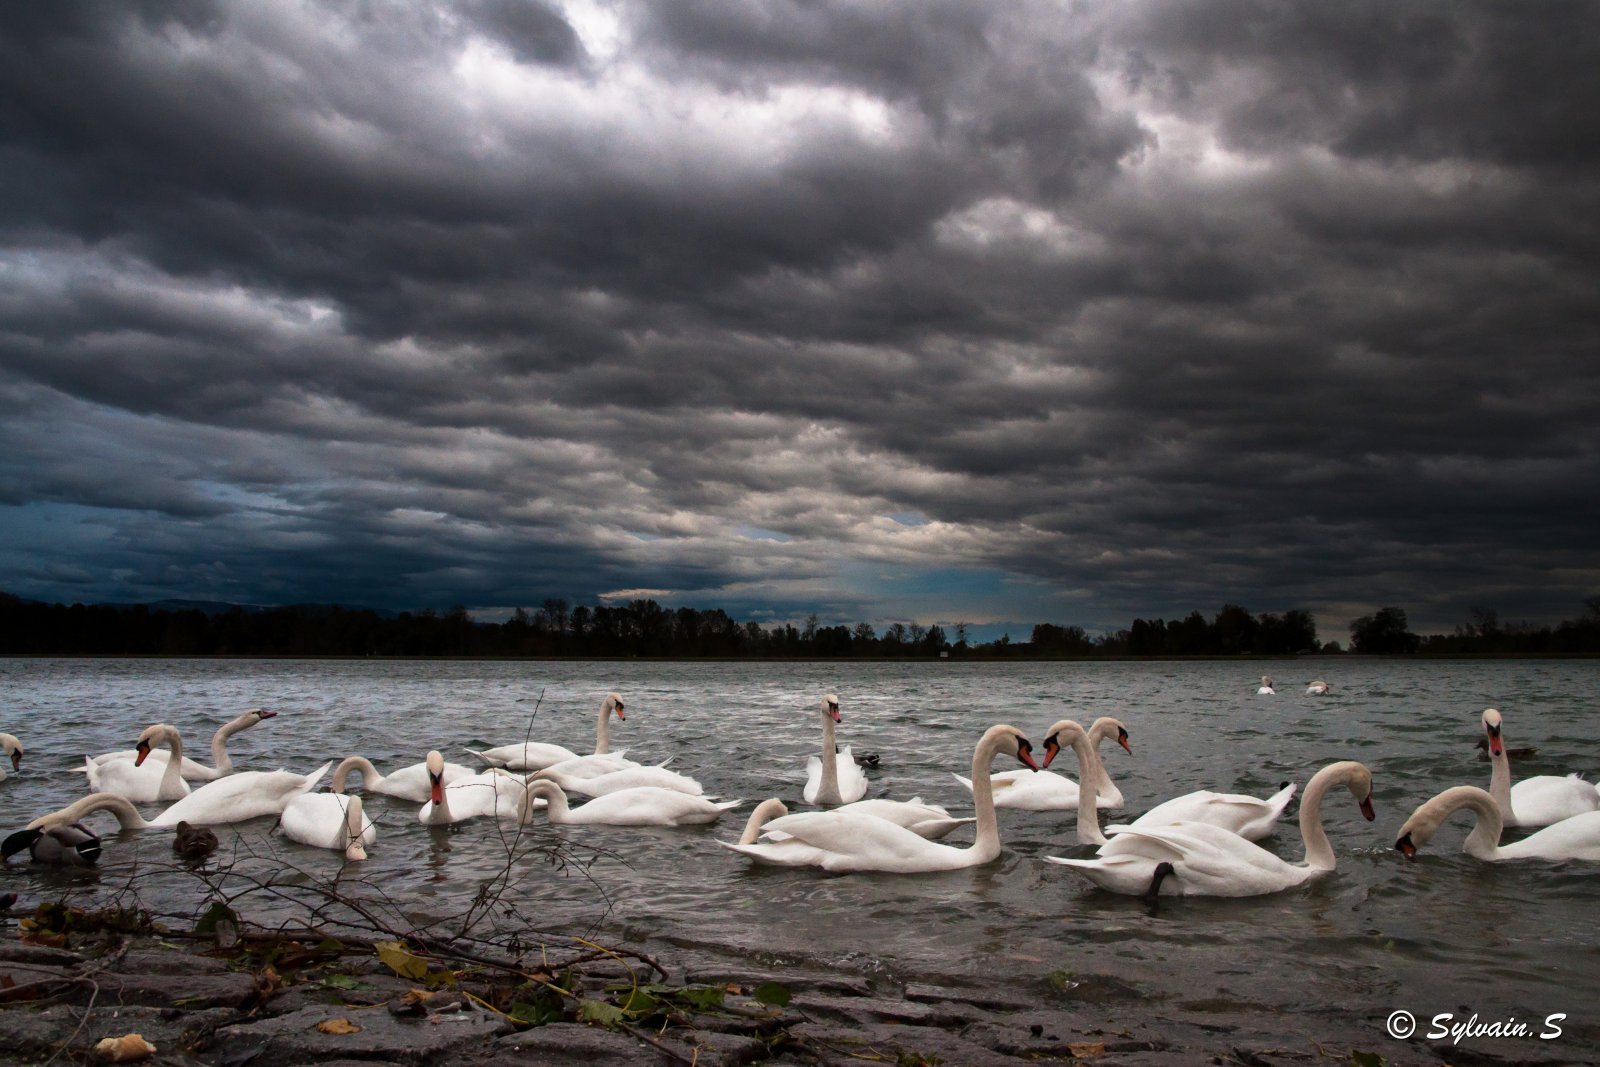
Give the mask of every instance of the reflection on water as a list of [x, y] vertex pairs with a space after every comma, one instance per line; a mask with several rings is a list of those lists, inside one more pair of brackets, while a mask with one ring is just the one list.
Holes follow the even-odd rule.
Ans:
[[[1569, 1011], [1580, 1035], [1586, 1006], [1573, 998], [1600, 980], [1600, 941], [1593, 932], [1600, 872], [1580, 864], [1480, 864], [1459, 853], [1466, 820], [1448, 826], [1414, 863], [1391, 851], [1393, 832], [1415, 806], [1449, 784], [1487, 784], [1489, 770], [1473, 748], [1483, 707], [1505, 711], [1507, 744], [1539, 749], [1522, 774], [1596, 770], [1600, 661], [1398, 662], [1340, 659], [1272, 664], [1280, 694], [1257, 697], [1259, 663], [917, 664], [752, 664], [1, 660], [0, 728], [20, 735], [29, 749], [23, 772], [0, 785], [14, 827], [83, 793], [82, 755], [128, 746], [147, 723], [171, 721], [202, 751], [215, 727], [249, 706], [275, 708], [281, 716], [235, 737], [229, 749], [242, 769], [307, 768], [343, 755], [364, 754], [384, 769], [418, 761], [430, 747], [468, 763], [464, 750], [531, 737], [589, 751], [600, 699], [615, 688], [628, 700], [628, 721], [611, 725], [613, 745], [646, 762], [668, 758], [715, 794], [748, 802], [720, 827], [666, 830], [534, 826], [507, 834], [480, 820], [445, 829], [420, 826], [413, 805], [375, 796], [367, 802], [380, 838], [351, 884], [418, 922], [459, 916], [498, 878], [510, 886], [488, 922], [629, 939], [776, 967], [804, 959], [861, 972], [980, 978], [1002, 973], [1020, 990], [1057, 972], [1111, 976], [1160, 1001], [1267, 1004], [1283, 1015], [1381, 1019], [1397, 1006], [1426, 1017], [1467, 1006], [1490, 1017]], [[989, 867], [910, 878], [754, 868], [710, 840], [735, 837], [752, 803], [776, 794], [798, 810], [805, 761], [821, 744], [817, 700], [830, 690], [842, 697], [841, 743], [881, 755], [869, 795], [924, 798], [963, 810], [970, 800], [951, 772], [966, 774], [973, 743], [989, 723], [1006, 720], [1037, 736], [1058, 717], [1120, 716], [1132, 734], [1133, 756], [1107, 745], [1104, 755], [1134, 814], [1173, 794], [1204, 787], [1264, 794], [1337, 758], [1361, 758], [1374, 770], [1378, 822], [1369, 825], [1336, 793], [1324, 811], [1341, 866], [1335, 875], [1286, 894], [1250, 900], [1165, 899], [1157, 907], [1095, 891], [1040, 856], [1088, 854], [1072, 842], [1073, 814], [1001, 811], [1004, 857]], [[141, 898], [167, 913], [192, 914], [206, 887], [172, 863], [167, 834], [109, 833], [101, 872], [61, 873], [9, 864], [0, 887], [29, 897], [110, 894], [134, 876]], [[284, 842], [265, 819], [240, 828], [223, 852], [241, 871], [288, 886], [339, 870], [339, 856]], [[1297, 861], [1301, 857], [1292, 825], [1265, 844]], [[1328, 697], [1302, 694], [1313, 675], [1333, 683]]]

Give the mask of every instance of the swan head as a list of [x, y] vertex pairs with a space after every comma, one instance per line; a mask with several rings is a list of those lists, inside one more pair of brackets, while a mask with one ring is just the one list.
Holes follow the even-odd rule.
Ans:
[[1081, 725], [1072, 720], [1060, 720], [1051, 726], [1044, 743], [1045, 759], [1041, 767], [1048, 768], [1063, 748], [1070, 748], [1079, 740], [1087, 740], [1087, 735]]
[[171, 736], [176, 732], [174, 727], [164, 724], [156, 724], [145, 729], [140, 735], [136, 743], [136, 749], [135, 766], [141, 766], [150, 753], [153, 744], [159, 741], [170, 743]]
[[996, 754], [1006, 754], [1015, 756], [1024, 766], [1036, 771], [1041, 769], [1032, 756], [1032, 745], [1021, 731], [1009, 725], [995, 725], [986, 733], [985, 738], [993, 737]]
[[1363, 764], [1356, 762], [1347, 777], [1346, 783], [1352, 795], [1357, 801], [1363, 817], [1368, 821], [1375, 820], [1375, 811], [1372, 801], [1372, 778], [1370, 770]]
[[825, 714], [831, 717], [835, 723], [842, 723], [842, 717], [839, 708], [839, 700], [837, 696], [832, 693], [825, 695], [822, 701], [822, 707]]
[[278, 716], [276, 711], [261, 709], [252, 709], [245, 714], [254, 716], [258, 721]]
[[437, 806], [443, 803], [443, 779], [445, 768], [445, 762], [441, 753], [436, 750], [432, 750], [426, 755], [425, 764], [429, 779], [432, 803]]
[[626, 721], [624, 701], [617, 692], [610, 692], [604, 703], [607, 711], [614, 714], [619, 721]]
[[1499, 757], [1504, 755], [1504, 749], [1502, 735], [1502, 714], [1496, 709], [1490, 708], [1483, 712], [1482, 721], [1488, 747], [1491, 757]]
[[1109, 716], [1102, 716], [1092, 725], [1091, 730], [1097, 729], [1110, 736], [1111, 729], [1115, 731], [1114, 737], [1116, 741], [1128, 754], [1132, 755], [1129, 733], [1120, 720]]

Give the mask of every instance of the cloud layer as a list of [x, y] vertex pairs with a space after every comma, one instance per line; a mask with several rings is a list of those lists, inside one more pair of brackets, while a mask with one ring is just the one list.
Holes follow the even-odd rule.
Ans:
[[652, 589], [664, 600], [775, 618], [1059, 621], [1097, 627], [1240, 602], [1258, 610], [1312, 609], [1330, 638], [1353, 616], [1398, 603], [1420, 624], [1446, 627], [1480, 604], [1511, 618], [1572, 618], [1600, 587], [1600, 239], [1600, 34], [1592, 5], [1548, 3], [1529, 13], [1499, 4], [1056, 3], [401, 2], [340, 6], [190, 2], [27, 5], [5, 12], [0, 64], [0, 589], [54, 599], [204, 598], [487, 608]]

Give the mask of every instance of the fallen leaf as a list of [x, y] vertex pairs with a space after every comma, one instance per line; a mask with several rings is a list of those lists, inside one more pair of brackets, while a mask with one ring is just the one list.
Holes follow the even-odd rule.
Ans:
[[1105, 1044], [1101, 1042], [1077, 1042], [1068, 1044], [1068, 1051], [1074, 1058], [1085, 1058], [1103, 1056], [1106, 1051]]
[[361, 1032], [361, 1027], [352, 1023], [346, 1018], [327, 1019], [318, 1024], [316, 1029], [324, 1034], [337, 1035], [353, 1034]]
[[402, 977], [413, 980], [423, 980], [428, 974], [428, 966], [426, 961], [411, 953], [401, 941], [384, 941], [375, 943], [375, 948], [381, 961], [397, 974]]
[[156, 1052], [156, 1048], [137, 1033], [131, 1033], [120, 1037], [108, 1037], [98, 1042], [93, 1048], [96, 1054], [112, 1062], [132, 1062], [148, 1058]]

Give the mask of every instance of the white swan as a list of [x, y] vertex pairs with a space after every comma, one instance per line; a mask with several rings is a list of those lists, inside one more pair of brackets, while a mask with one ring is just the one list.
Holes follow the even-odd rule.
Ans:
[[[331, 793], [340, 794], [346, 792], [348, 776], [353, 772], [357, 774], [360, 787], [364, 792], [378, 793], [417, 803], [427, 802], [431, 796], [431, 783], [427, 763], [421, 762], [403, 767], [386, 776], [380, 774], [369, 760], [360, 756], [350, 756], [335, 766], [329, 789]], [[443, 784], [447, 786], [457, 781], [472, 777], [477, 773], [470, 768], [455, 763], [443, 763]]]
[[1509, 764], [1503, 738], [1503, 717], [1497, 709], [1490, 708], [1483, 711], [1482, 720], [1492, 764], [1490, 793], [1500, 807], [1504, 825], [1518, 827], [1536, 827], [1547, 826], [1584, 813], [1600, 809], [1600, 794], [1595, 785], [1574, 775], [1566, 776], [1543, 775], [1527, 778], [1512, 785]]
[[547, 768], [532, 775], [530, 780], [544, 780], [553, 782], [565, 792], [590, 797], [596, 797], [628, 789], [643, 787], [662, 788], [694, 796], [703, 795], [703, 788], [699, 782], [685, 775], [659, 767], [636, 767], [585, 778], [566, 774], [558, 768]]
[[[1045, 748], [1046, 756], [1037, 773], [1023, 769], [996, 773], [992, 779], [996, 806], [1036, 811], [1074, 810], [1080, 805], [1080, 787], [1078, 782], [1048, 769], [1059, 747], [1052, 749], [1047, 741]], [[1103, 740], [1113, 738], [1131, 755], [1128, 731], [1115, 717], [1101, 716], [1089, 727], [1088, 734], [1091, 746], [1097, 751]], [[1111, 780], [1097, 754], [1092, 763], [1097, 779], [1097, 806], [1104, 809], [1120, 808], [1125, 804], [1122, 792]], [[971, 791], [971, 780], [956, 774], [955, 778]]]
[[842, 721], [837, 695], [827, 694], [822, 702], [823, 743], [821, 757], [809, 757], [806, 768], [807, 780], [802, 796], [808, 804], [837, 805], [859, 801], [866, 793], [868, 786], [867, 778], [855, 760], [850, 745], [840, 750], [836, 746], [834, 724]]
[[[86, 756], [85, 765], [90, 792], [112, 792], [135, 802], [148, 803], [180, 800], [190, 794], [190, 785], [181, 777], [182, 753], [181, 737], [177, 728], [169, 724], [156, 724], [145, 729], [138, 737], [134, 759], [113, 759], [99, 765]], [[147, 762], [152, 746], [157, 743], [168, 745], [171, 757], [164, 763]]]
[[1462, 809], [1470, 809], [1476, 816], [1474, 828], [1465, 841], [1463, 851], [1481, 860], [1493, 862], [1523, 859], [1600, 861], [1600, 811], [1586, 812], [1555, 823], [1517, 842], [1503, 846], [1497, 844], [1503, 828], [1500, 808], [1491, 795], [1478, 787], [1458, 786], [1444, 791], [1418, 807], [1401, 828], [1394, 847], [1411, 859], [1451, 815]]
[[[20, 771], [20, 763], [25, 750], [23, 746], [15, 736], [9, 733], [0, 733], [0, 748], [11, 763], [12, 771]], [[0, 765], [0, 781], [6, 777], [6, 769]]]
[[[553, 764], [541, 769], [558, 771], [572, 778], [591, 778], [619, 771], [637, 768], [643, 765], [636, 761], [626, 758], [623, 752], [616, 753], [600, 753], [580, 756]], [[671, 761], [670, 758], [658, 766], [664, 766]]]
[[1321, 804], [1326, 791], [1335, 784], [1345, 784], [1358, 800], [1364, 818], [1373, 819], [1370, 771], [1358, 761], [1342, 761], [1323, 768], [1307, 784], [1300, 811], [1300, 827], [1305, 846], [1305, 860], [1293, 865], [1226, 829], [1204, 823], [1185, 822], [1145, 828], [1110, 827], [1115, 835], [1092, 860], [1045, 856], [1046, 861], [1064, 865], [1109, 891], [1130, 895], [1170, 894], [1239, 897], [1279, 892], [1336, 869], [1336, 856], [1321, 824]]
[[1179, 822], [1202, 822], [1228, 830], [1250, 841], [1257, 841], [1271, 834], [1296, 792], [1295, 784], [1284, 782], [1273, 796], [1263, 799], [1243, 794], [1224, 794], [1206, 790], [1195, 791], [1163, 802], [1127, 825], [1132, 828], [1168, 825]]
[[367, 859], [366, 847], [376, 843], [375, 824], [364, 818], [362, 797], [341, 795], [334, 793], [309, 793], [294, 797], [285, 807], [280, 817], [279, 827], [284, 835], [297, 842], [315, 847], [343, 851], [347, 860], [358, 861]]
[[[261, 709], [250, 709], [224, 724], [215, 731], [211, 743], [213, 766], [209, 767], [185, 756], [181, 761], [181, 775], [187, 781], [211, 781], [233, 772], [233, 764], [226, 748], [228, 739], [238, 732], [252, 727], [266, 719], [276, 717], [278, 712]], [[124, 750], [91, 756], [92, 762], [101, 766], [112, 761], [137, 759], [137, 750]], [[147, 760], [165, 763], [171, 754], [165, 750], [154, 750], [149, 753]]]
[[426, 825], [447, 825], [479, 817], [491, 817], [510, 820], [517, 817], [525, 791], [525, 784], [514, 775], [497, 767], [447, 785], [443, 781], [445, 764], [440, 752], [430, 751], [425, 762], [430, 782], [430, 798], [418, 812], [418, 821]]
[[1275, 695], [1276, 691], [1274, 687], [1273, 681], [1270, 675], [1263, 675], [1261, 679], [1261, 684], [1257, 691], [1259, 695]]
[[1325, 695], [1329, 693], [1330, 689], [1329, 684], [1323, 680], [1316, 680], [1308, 684], [1305, 692], [1309, 695]]
[[[563, 746], [541, 742], [524, 742], [500, 746], [482, 751], [467, 749], [469, 753], [481, 759], [489, 766], [524, 772], [540, 770], [555, 764], [578, 758], [579, 754]], [[619, 694], [612, 692], [602, 702], [596, 730], [596, 743], [594, 754], [603, 755], [610, 753], [608, 721], [611, 714], [615, 713], [619, 720], [625, 721], [625, 706]]]
[[990, 863], [1000, 855], [1001, 847], [990, 781], [990, 765], [997, 754], [1012, 754], [1027, 766], [1034, 766], [1030, 743], [1016, 727], [1001, 724], [990, 727], [975, 746], [972, 768], [977, 825], [974, 845], [963, 849], [926, 840], [910, 830], [875, 816], [838, 811], [800, 813], [776, 819], [761, 828], [757, 842], [719, 842], [722, 846], [767, 864], [818, 866], [831, 872], [876, 871], [895, 873], [918, 873], [960, 869]]
[[744, 802], [740, 800], [718, 802], [674, 790], [646, 786], [624, 789], [598, 796], [575, 809], [569, 806], [566, 794], [556, 782], [546, 779], [535, 779], [529, 782], [519, 820], [528, 822], [536, 798], [547, 802], [547, 818], [551, 824], [634, 826], [679, 826], [708, 824], [717, 821], [723, 812]]
[[94, 793], [64, 808], [33, 820], [27, 827], [34, 830], [49, 825], [72, 824], [93, 811], [105, 810], [114, 814], [124, 829], [170, 829], [185, 821], [197, 826], [234, 823], [265, 815], [279, 815], [292, 798], [311, 790], [332, 765], [331, 761], [305, 776], [282, 770], [267, 772], [238, 772], [199, 788], [147, 821], [127, 798], [107, 792]]
[[0, 861], [8, 861], [13, 855], [26, 850], [32, 863], [58, 866], [95, 866], [101, 853], [100, 838], [80, 823], [64, 823], [15, 832], [0, 842]]
[[919, 795], [906, 802], [881, 798], [865, 799], [835, 808], [835, 812], [864, 814], [884, 819], [910, 830], [919, 836], [931, 840], [940, 840], [958, 827], [975, 823], [976, 817], [953, 817], [944, 806], [927, 803]]

